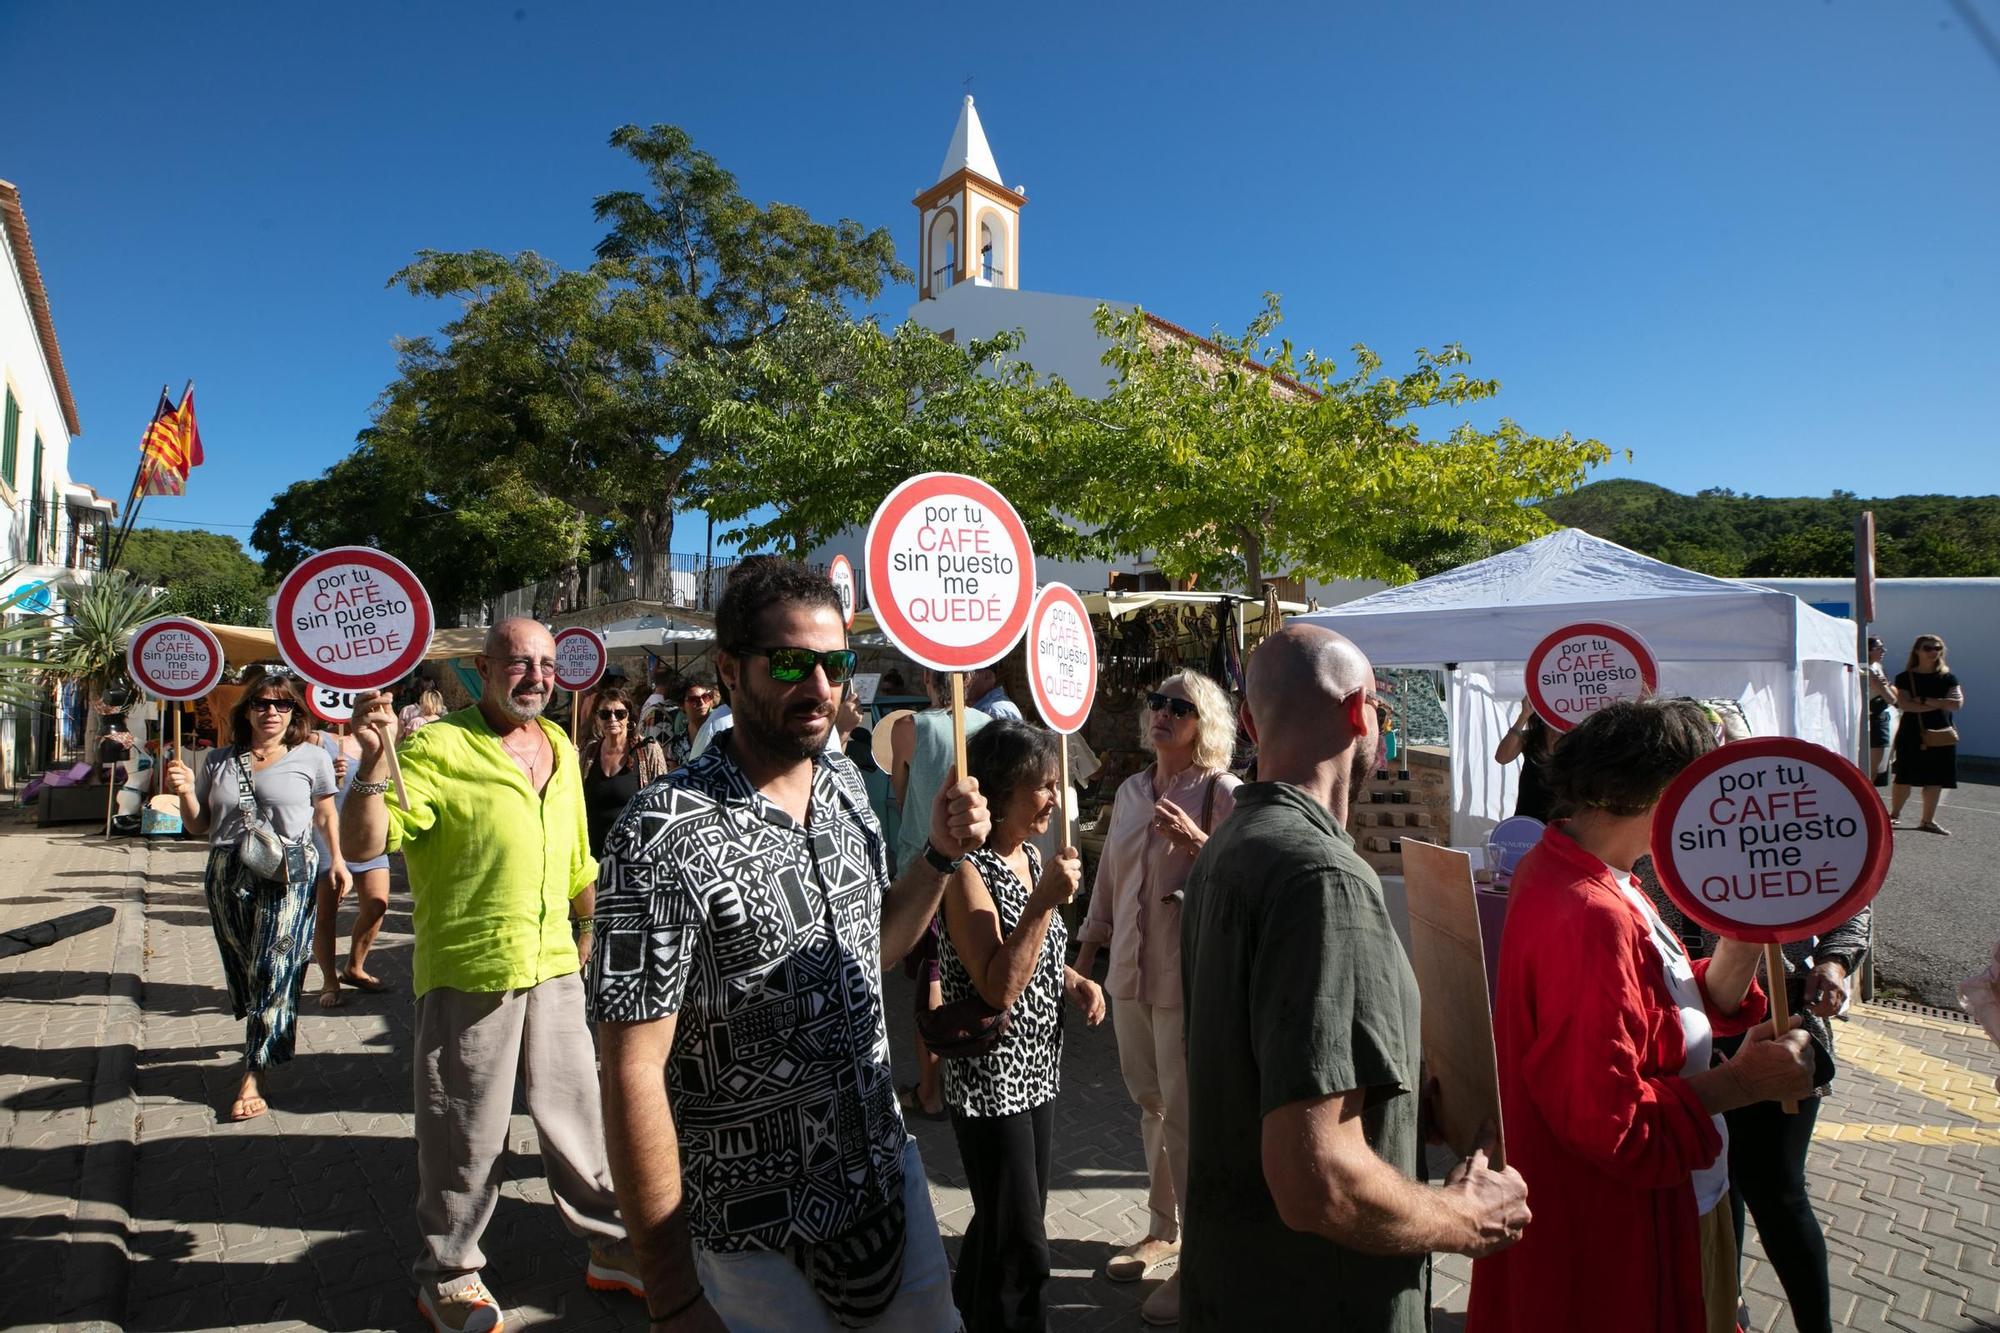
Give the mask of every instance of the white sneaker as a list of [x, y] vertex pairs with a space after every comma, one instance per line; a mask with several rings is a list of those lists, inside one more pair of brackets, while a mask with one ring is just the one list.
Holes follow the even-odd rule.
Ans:
[[417, 1290], [416, 1302], [420, 1311], [438, 1333], [504, 1333], [504, 1311], [477, 1273], [444, 1284], [420, 1283]]
[[1104, 1276], [1113, 1282], [1134, 1282], [1143, 1278], [1155, 1268], [1178, 1255], [1181, 1243], [1148, 1236], [1141, 1241], [1120, 1250], [1108, 1260], [1103, 1270]]

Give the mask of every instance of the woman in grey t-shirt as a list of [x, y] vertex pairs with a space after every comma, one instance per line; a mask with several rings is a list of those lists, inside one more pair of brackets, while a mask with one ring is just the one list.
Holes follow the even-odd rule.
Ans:
[[[318, 856], [310, 834], [316, 827], [328, 849], [329, 874], [341, 894], [348, 890], [351, 878], [340, 852], [334, 813], [335, 778], [329, 753], [310, 742], [311, 725], [298, 679], [282, 668], [251, 668], [244, 693], [227, 719], [230, 745], [207, 752], [198, 775], [176, 758], [166, 764], [166, 787], [179, 799], [186, 829], [211, 838], [204, 886], [235, 1015], [247, 1021], [245, 1071], [229, 1118], [244, 1121], [268, 1110], [259, 1085], [264, 1069], [290, 1059], [294, 1051], [297, 997], [308, 948]], [[257, 814], [287, 845], [287, 866], [283, 879], [264, 880], [244, 867], [236, 852], [247, 827], [240, 787], [245, 765]]]

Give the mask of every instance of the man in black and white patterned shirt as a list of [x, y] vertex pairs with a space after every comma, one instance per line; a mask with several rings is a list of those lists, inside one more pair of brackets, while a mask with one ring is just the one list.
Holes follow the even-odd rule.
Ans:
[[824, 577], [787, 562], [760, 559], [738, 569], [717, 609], [717, 668], [735, 703], [734, 730], [686, 768], [640, 791], [608, 839], [600, 874], [590, 986], [590, 1013], [599, 1025], [607, 1139], [621, 1213], [641, 1256], [654, 1330], [832, 1330], [864, 1324], [893, 1333], [949, 1333], [960, 1326], [920, 1158], [897, 1107], [883, 1012], [880, 970], [908, 953], [934, 914], [951, 867], [984, 841], [991, 822], [975, 782], [959, 780], [941, 790], [930, 811], [930, 848], [891, 885], [881, 832], [853, 764], [825, 743], [841, 688], [853, 671], [837, 593]]

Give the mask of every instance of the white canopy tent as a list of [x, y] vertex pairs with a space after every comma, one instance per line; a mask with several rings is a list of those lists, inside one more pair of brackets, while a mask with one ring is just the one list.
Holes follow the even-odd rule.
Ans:
[[1659, 658], [1662, 693], [1738, 700], [1754, 734], [1796, 736], [1854, 756], [1862, 723], [1855, 626], [1807, 606], [1794, 596], [1681, 569], [1572, 528], [1424, 580], [1295, 619], [1339, 631], [1357, 644], [1377, 667], [1446, 667], [1454, 794], [1453, 841], [1470, 844], [1513, 809], [1518, 767], [1494, 764], [1493, 753], [1525, 695], [1525, 658], [1547, 634], [1566, 623], [1607, 620], [1636, 632]]

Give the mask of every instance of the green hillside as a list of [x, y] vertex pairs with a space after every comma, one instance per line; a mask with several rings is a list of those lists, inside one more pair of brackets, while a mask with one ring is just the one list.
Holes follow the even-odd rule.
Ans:
[[1740, 495], [1723, 488], [1687, 496], [1641, 480], [1606, 480], [1543, 503], [1540, 507], [1557, 524], [1577, 527], [1640, 552], [1688, 568], [1726, 577], [1846, 576], [1852, 574], [1852, 531], [1856, 514], [1867, 509], [1875, 513], [1878, 537], [1878, 574], [1891, 577], [2000, 576], [2000, 496], [1909, 496], [1868, 500], [1838, 490], [1829, 498], [1771, 498]]

